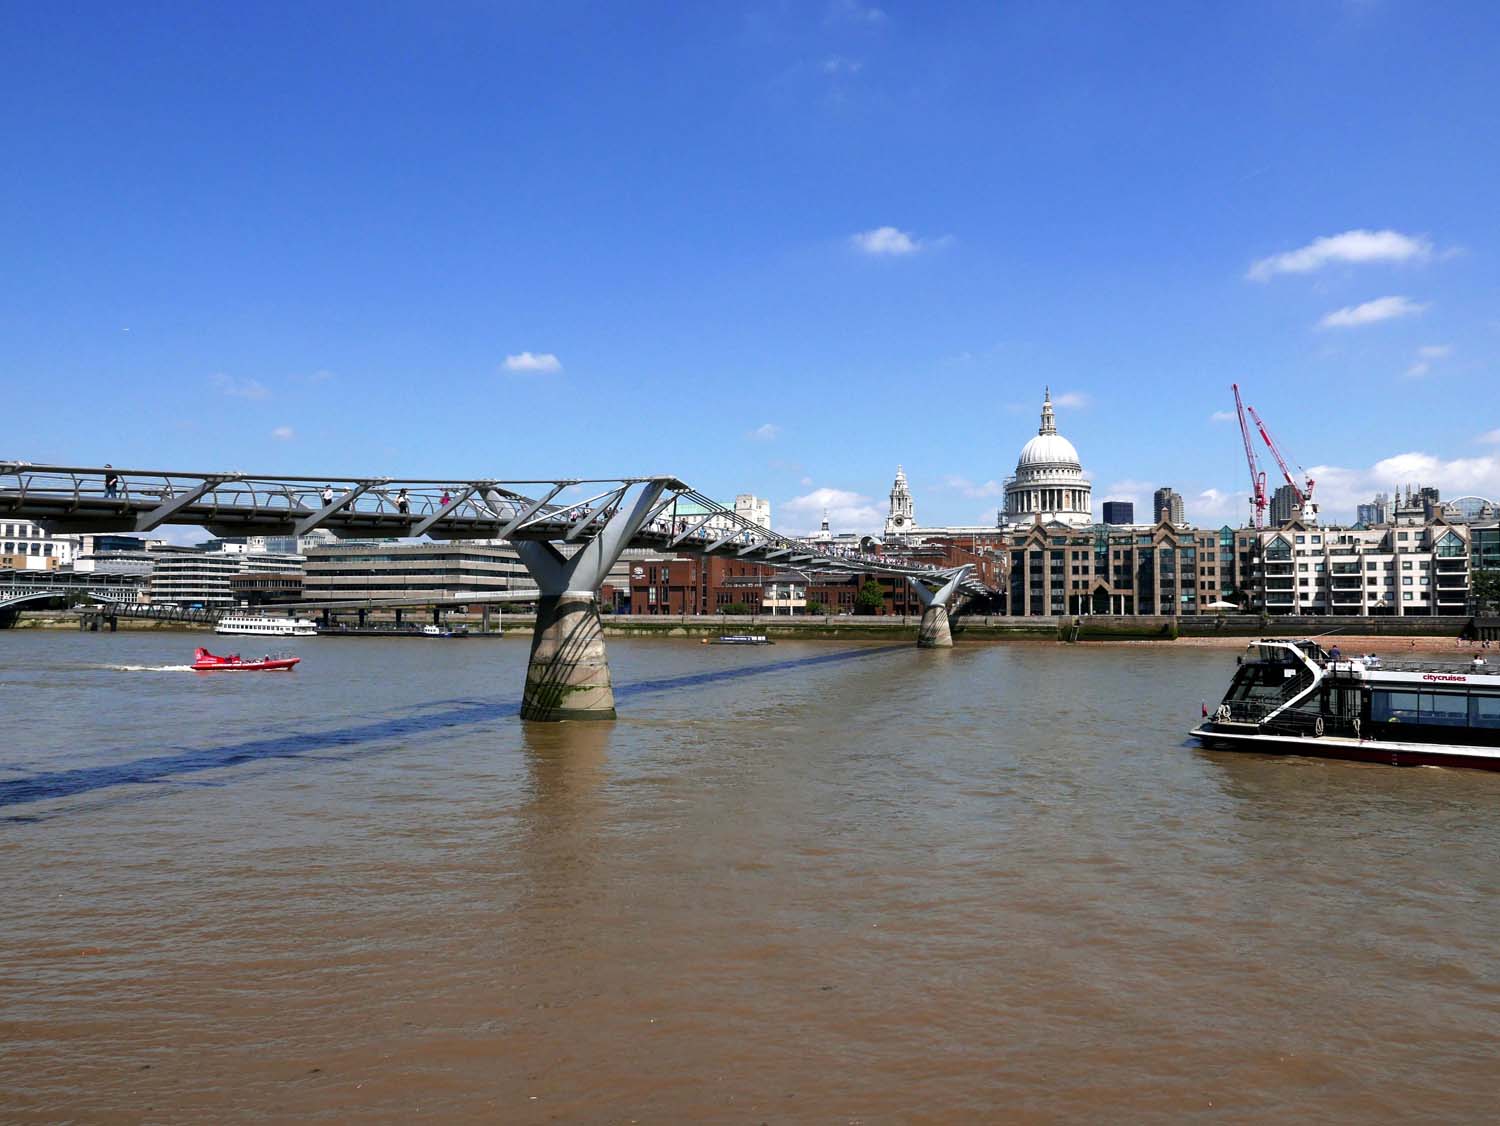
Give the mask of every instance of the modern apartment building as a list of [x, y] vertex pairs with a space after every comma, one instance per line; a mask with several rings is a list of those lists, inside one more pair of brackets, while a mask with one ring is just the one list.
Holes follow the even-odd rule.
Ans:
[[54, 536], [39, 525], [28, 522], [8, 521], [0, 524], [0, 556], [4, 559], [2, 565], [20, 570], [31, 569], [43, 570], [70, 566], [77, 552], [78, 536]]
[[1394, 524], [1371, 528], [1323, 528], [1298, 521], [1259, 533], [1263, 568], [1262, 603], [1267, 614], [1404, 615], [1462, 615], [1468, 611], [1471, 528], [1450, 523], [1440, 517], [1427, 523]]

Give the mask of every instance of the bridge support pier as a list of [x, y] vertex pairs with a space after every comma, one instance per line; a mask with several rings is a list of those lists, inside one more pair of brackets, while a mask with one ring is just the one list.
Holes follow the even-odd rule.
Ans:
[[949, 574], [943, 585], [935, 591], [928, 587], [925, 580], [914, 576], [907, 578], [925, 607], [920, 623], [917, 644], [919, 648], [948, 648], [953, 647], [949, 605], [953, 595], [969, 570], [967, 565]]
[[522, 719], [537, 721], [578, 720], [608, 720], [616, 717], [611, 677], [599, 610], [599, 588], [626, 545], [650, 516], [666, 486], [662, 481], [646, 482], [628, 506], [624, 496], [597, 535], [569, 558], [547, 541], [513, 540], [513, 545], [538, 586], [540, 594], [521, 710]]

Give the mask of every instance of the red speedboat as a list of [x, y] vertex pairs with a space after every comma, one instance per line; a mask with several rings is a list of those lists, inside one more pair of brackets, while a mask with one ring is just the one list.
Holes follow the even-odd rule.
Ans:
[[223, 656], [214, 655], [204, 648], [200, 647], [195, 652], [194, 660], [191, 667], [195, 671], [282, 671], [291, 669], [300, 662], [300, 657], [266, 657], [259, 659], [244, 659], [238, 654]]

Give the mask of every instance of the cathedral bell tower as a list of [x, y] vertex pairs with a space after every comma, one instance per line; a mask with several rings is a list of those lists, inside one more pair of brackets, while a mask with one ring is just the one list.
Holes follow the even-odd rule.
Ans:
[[884, 531], [885, 537], [902, 536], [910, 533], [915, 526], [913, 503], [906, 476], [902, 467], [898, 465], [898, 469], [889, 495], [890, 507]]

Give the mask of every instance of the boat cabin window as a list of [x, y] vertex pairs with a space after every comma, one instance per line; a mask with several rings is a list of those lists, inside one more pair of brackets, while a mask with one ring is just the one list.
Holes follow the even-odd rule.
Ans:
[[1395, 722], [1439, 726], [1467, 726], [1500, 728], [1500, 697], [1449, 693], [1378, 690], [1372, 691], [1370, 719], [1374, 722], [1382, 723]]
[[1476, 695], [1470, 697], [1470, 725], [1477, 727], [1500, 728], [1500, 696], [1484, 696]]
[[1421, 722], [1428, 724], [1438, 724], [1456, 726], [1467, 726], [1468, 714], [1468, 699], [1465, 695], [1422, 693], [1419, 705]]
[[1291, 665], [1257, 664], [1247, 664], [1238, 669], [1225, 698], [1226, 702], [1260, 702], [1267, 703], [1279, 701], [1292, 683], [1296, 672]]
[[1371, 721], [1376, 722], [1387, 722], [1396, 721], [1414, 723], [1418, 721], [1418, 693], [1377, 690], [1372, 693], [1371, 706]]

